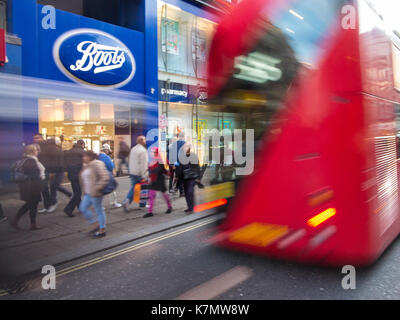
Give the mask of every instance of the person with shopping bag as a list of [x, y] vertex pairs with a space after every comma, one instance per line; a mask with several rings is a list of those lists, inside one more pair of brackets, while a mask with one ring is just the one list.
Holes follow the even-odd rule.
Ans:
[[[135, 186], [143, 180], [147, 178], [148, 172], [148, 152], [146, 146], [146, 138], [143, 136], [139, 136], [137, 139], [137, 144], [131, 150], [129, 156], [129, 171], [131, 183], [131, 187], [125, 199], [122, 204], [124, 211], [128, 213], [130, 205], [133, 201]], [[138, 207], [143, 208], [147, 207], [146, 206], [146, 202], [142, 201]]]

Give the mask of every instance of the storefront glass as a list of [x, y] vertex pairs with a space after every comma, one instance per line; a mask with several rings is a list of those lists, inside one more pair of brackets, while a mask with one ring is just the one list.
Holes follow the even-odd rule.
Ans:
[[46, 138], [53, 138], [57, 137], [61, 139], [63, 150], [70, 149], [77, 140], [83, 139], [88, 150], [92, 150], [98, 154], [101, 150], [102, 145], [106, 143], [110, 145], [113, 150], [119, 146], [114, 142], [122, 137], [130, 146], [131, 122], [130, 108], [125, 106], [119, 106], [112, 104], [95, 103], [86, 101], [76, 101], [57, 99], [39, 99], [39, 131]]
[[158, 42], [159, 96], [159, 119], [161, 150], [166, 151], [168, 146], [176, 139], [180, 132], [185, 132], [185, 140], [192, 143], [202, 162], [206, 154], [202, 134], [202, 129], [211, 129], [218, 128], [218, 115], [207, 111], [207, 92], [206, 88], [207, 58], [212, 37], [217, 25], [211, 21], [186, 12], [175, 6], [158, 1]]

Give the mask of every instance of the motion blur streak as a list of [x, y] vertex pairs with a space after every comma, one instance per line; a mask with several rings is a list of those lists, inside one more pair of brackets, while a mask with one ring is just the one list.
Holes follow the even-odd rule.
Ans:
[[238, 266], [200, 285], [192, 289], [187, 292], [176, 298], [176, 300], [209, 300], [215, 298], [250, 278], [253, 274], [252, 270], [247, 267], [243, 266]]
[[335, 226], [329, 226], [315, 236], [310, 240], [310, 247], [313, 248], [314, 248], [320, 245], [325, 241], [336, 233], [337, 229], [337, 227]]
[[[235, 180], [235, 196], [228, 199], [226, 220], [220, 225], [220, 245], [264, 255], [332, 265], [366, 265], [374, 262], [400, 233], [400, 203], [398, 181], [400, 170], [400, 107], [400, 62], [400, 35], [387, 30], [384, 20], [368, 0], [243, 0], [220, 22], [213, 39], [209, 56], [208, 78], [210, 107], [219, 112], [234, 113], [243, 118], [243, 129], [253, 129], [256, 149], [253, 174]], [[283, 250], [278, 245], [283, 238], [271, 243], [272, 235], [266, 226], [287, 226], [289, 232], [305, 229], [306, 235]], [[344, 26], [346, 18], [342, 9], [349, 5], [354, 6], [354, 26], [350, 28]], [[313, 250], [306, 250], [310, 238], [315, 237], [321, 245]], [[318, 238], [316, 234], [333, 225], [337, 228], [330, 228]]]
[[332, 208], [330, 208], [326, 210], [315, 216], [307, 221], [307, 224], [312, 227], [316, 227], [318, 226], [335, 215], [336, 213], [336, 209]]
[[304, 236], [306, 235], [306, 230], [305, 232], [304, 228], [293, 233], [282, 240], [280, 241], [279, 242], [277, 246], [280, 249], [286, 249], [287, 247], [303, 237]]
[[197, 212], [205, 211], [211, 209], [222, 206], [227, 204], [227, 200], [225, 199], [220, 199], [218, 200], [213, 201], [206, 203], [205, 203], [195, 206], [194, 211]]
[[[93, 103], [108, 103], [117, 105], [130, 107], [131, 109], [158, 108], [157, 104], [150, 102], [148, 98], [144, 95], [125, 91], [100, 90], [83, 86], [73, 83], [68, 83], [60, 81], [40, 79], [38, 78], [24, 77], [0, 73], [0, 86], [2, 89], [0, 103], [0, 117], [3, 121], [6, 119], [15, 120], [21, 118], [21, 99], [24, 99], [24, 103], [30, 99], [38, 99], [44, 97], [48, 99], [57, 99], [81, 101], [84, 99]], [[26, 120], [36, 120], [37, 114], [33, 108], [23, 108], [24, 116]], [[153, 121], [157, 124], [158, 118], [154, 117]], [[146, 114], [148, 120], [149, 114]]]

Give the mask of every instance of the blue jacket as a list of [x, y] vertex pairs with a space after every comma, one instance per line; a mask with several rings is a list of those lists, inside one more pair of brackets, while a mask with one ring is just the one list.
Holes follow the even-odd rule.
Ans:
[[114, 169], [114, 164], [110, 157], [104, 153], [100, 153], [99, 157], [97, 158], [104, 163], [108, 171], [112, 172]]

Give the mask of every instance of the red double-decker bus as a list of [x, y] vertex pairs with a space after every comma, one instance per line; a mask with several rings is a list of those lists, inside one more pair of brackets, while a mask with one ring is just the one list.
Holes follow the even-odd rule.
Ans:
[[251, 175], [240, 177], [235, 196], [229, 202], [226, 216], [216, 240], [223, 246], [296, 261], [337, 265], [349, 264], [364, 265], [375, 261], [397, 236], [400, 229], [399, 191], [398, 178], [399, 168], [400, 92], [400, 39], [386, 27], [384, 22], [374, 9], [372, 0], [244, 0], [228, 15], [221, 20], [214, 37], [209, 58], [209, 95], [216, 111], [234, 113], [242, 120], [243, 128], [254, 129], [256, 138], [255, 169]]

